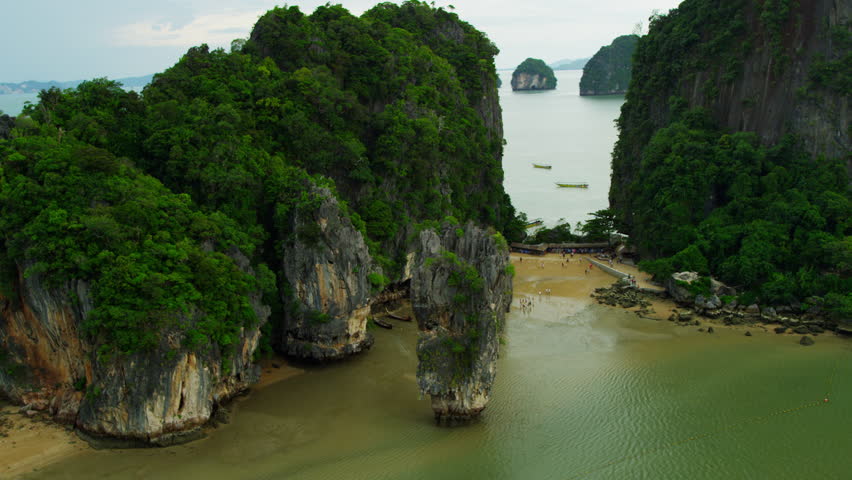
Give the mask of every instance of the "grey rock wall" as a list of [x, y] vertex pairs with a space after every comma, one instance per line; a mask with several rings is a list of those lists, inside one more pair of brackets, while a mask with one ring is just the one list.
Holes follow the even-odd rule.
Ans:
[[367, 277], [373, 267], [373, 262], [362, 235], [342, 211], [338, 202], [328, 189], [311, 187], [314, 194], [322, 195], [323, 201], [315, 213], [297, 215], [295, 231], [312, 231], [312, 235], [297, 235], [287, 243], [282, 261], [282, 270], [290, 287], [288, 292], [284, 293], [282, 300], [288, 307], [283, 331], [280, 338], [280, 350], [288, 355], [315, 360], [328, 360], [340, 358], [363, 351], [372, 345], [373, 339], [365, 330], [370, 310], [371, 284]]
[[512, 278], [507, 269], [509, 262], [508, 250], [504, 243], [497, 242], [492, 234], [468, 222], [463, 228], [464, 234], [459, 236], [454, 226], [445, 226], [440, 234], [430, 230], [421, 232], [411, 287], [412, 308], [421, 331], [417, 346], [418, 360], [417, 378], [421, 392], [430, 395], [435, 418], [440, 423], [452, 423], [469, 420], [478, 417], [489, 401], [496, 370], [500, 336], [512, 294]]

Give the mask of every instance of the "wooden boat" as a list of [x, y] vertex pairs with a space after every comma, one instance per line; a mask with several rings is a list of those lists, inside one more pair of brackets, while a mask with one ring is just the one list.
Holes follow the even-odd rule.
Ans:
[[543, 220], [539, 219], [536, 219], [531, 222], [526, 224], [525, 227], [526, 229], [531, 228], [542, 225], [543, 224]]
[[549, 165], [533, 163], [534, 168], [547, 169], [551, 169], [552, 167], [553, 166]]
[[396, 320], [409, 322], [413, 320], [410, 316], [404, 317], [397, 315], [391, 313], [386, 311], [386, 316], [388, 317]]
[[387, 329], [392, 329], [393, 325], [386, 321], [378, 318], [373, 317], [373, 322], [380, 327]]
[[580, 182], [569, 182], [563, 183], [557, 182], [556, 185], [561, 188], [588, 188], [588, 183]]

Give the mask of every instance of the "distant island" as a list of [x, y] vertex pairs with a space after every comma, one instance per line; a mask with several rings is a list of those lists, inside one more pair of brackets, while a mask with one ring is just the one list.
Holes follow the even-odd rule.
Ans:
[[632, 66], [632, 57], [639, 39], [638, 34], [621, 36], [615, 39], [611, 45], [602, 47], [589, 61], [584, 68], [584, 72], [580, 82], [580, 96], [624, 94], [627, 90], [631, 78]]
[[551, 90], [556, 88], [557, 81], [554, 73], [552, 69], [540, 59], [528, 58], [519, 65], [513, 73], [511, 83], [513, 91], [534, 90]]
[[590, 56], [585, 58], [575, 59], [561, 59], [549, 64], [550, 67], [554, 70], [583, 70], [583, 69], [590, 59]]
[[[15, 83], [10, 82], [0, 83], [0, 95], [11, 94], [20, 94], [35, 93], [55, 87], [62, 89], [75, 88], [85, 80], [78, 80], [61, 82], [57, 81], [38, 81], [32, 80], [28, 81]], [[125, 89], [132, 89], [141, 88], [152, 82], [153, 74], [143, 76], [119, 78], [115, 81], [122, 84]]]

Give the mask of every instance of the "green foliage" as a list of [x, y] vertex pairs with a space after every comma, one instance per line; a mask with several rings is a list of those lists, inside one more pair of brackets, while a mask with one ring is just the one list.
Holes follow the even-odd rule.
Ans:
[[505, 238], [498, 232], [492, 233], [492, 237], [499, 252], [508, 252], [509, 248], [508, 244]]
[[527, 58], [517, 67], [513, 73], [513, 90], [514, 88], [514, 80], [518, 75], [523, 74], [537, 75], [545, 79], [541, 88], [548, 89], [552, 89], [556, 88], [557, 80], [553, 71], [543, 60], [531, 58]]
[[582, 94], [613, 94], [626, 92], [631, 79], [632, 71], [632, 57], [639, 40], [639, 35], [626, 35], [615, 38], [611, 45], [602, 47], [586, 64], [583, 69], [583, 74], [580, 81], [580, 90]]
[[374, 292], [382, 291], [390, 282], [390, 279], [380, 273], [372, 272], [367, 275], [367, 278], [371, 285]]
[[191, 349], [215, 343], [222, 347], [232, 344], [240, 328], [257, 321], [246, 295], [259, 287], [256, 278], [240, 271], [229, 257], [208, 248], [224, 250], [235, 247], [250, 255], [256, 244], [230, 220], [217, 213], [206, 215], [194, 209], [188, 196], [171, 194], [159, 182], [120, 162], [109, 153], [68, 138], [59, 143], [54, 137], [28, 136], [0, 142], [0, 167], [3, 173], [0, 190], [0, 227], [4, 233], [4, 265], [18, 264], [28, 278], [37, 275], [48, 288], [76, 278], [90, 283], [94, 307], [81, 328], [97, 343], [99, 354], [130, 353], [157, 346], [162, 329], [184, 333]]
[[316, 310], [310, 310], [304, 314], [308, 322], [315, 325], [320, 324], [325, 324], [331, 321], [333, 317], [327, 313]]
[[[241, 328], [256, 321], [246, 295], [259, 290], [278, 318], [293, 307], [279, 264], [294, 240], [322, 248], [323, 231], [318, 213], [328, 190], [357, 230], [362, 232], [377, 265], [390, 277], [399, 273], [405, 243], [400, 237], [409, 223], [430, 224], [443, 217], [489, 224], [511, 235], [518, 233], [515, 212], [502, 186], [500, 120], [480, 115], [496, 97], [495, 46], [486, 36], [451, 13], [416, 0], [399, 4], [381, 3], [359, 18], [337, 5], [324, 5], [308, 16], [295, 7], [277, 7], [261, 17], [248, 40], [233, 42], [230, 53], [203, 45], [190, 48], [177, 64], [157, 76], [141, 95], [123, 91], [117, 83], [98, 78], [70, 90], [46, 89], [18, 120], [15, 139], [0, 143], [0, 204], [5, 240], [0, 247], [0, 292], [13, 299], [18, 265], [54, 286], [73, 278], [90, 282], [95, 306], [83, 328], [104, 355], [135, 352], [158, 345], [166, 333], [180, 333], [185, 348], [201, 350], [217, 347], [226, 353], [235, 346]], [[254, 275], [242, 272], [226, 254], [234, 247], [249, 256]], [[476, 279], [460, 276], [459, 285], [474, 285]], [[372, 284], [380, 289], [390, 281], [383, 276]]]
[[604, 242], [609, 241], [611, 235], [615, 230], [615, 217], [614, 212], [610, 209], [605, 209], [590, 213], [592, 218], [582, 224], [581, 230], [583, 234], [582, 240], [588, 242]]
[[511, 277], [514, 277], [516, 273], [514, 265], [510, 264], [507, 264], [505, 268], [505, 273]]
[[630, 192], [634, 197], [636, 226], [631, 237], [641, 249], [662, 258], [640, 263], [642, 268], [658, 277], [665, 277], [675, 271], [689, 270], [713, 274], [728, 283], [753, 290], [763, 302], [786, 303], [809, 296], [850, 291], [851, 225], [848, 213], [852, 209], [843, 160], [810, 159], [790, 137], [774, 148], [761, 147], [752, 133], [728, 134], [718, 131], [701, 111], [687, 111], [667, 127], [659, 130], [648, 144]]
[[73, 386], [74, 390], [80, 392], [85, 391], [87, 384], [86, 378], [84, 377], [80, 377], [76, 379], [75, 379], [72, 386]]
[[530, 237], [525, 240], [525, 243], [531, 244], [552, 243], [564, 243], [575, 242], [580, 238], [572, 232], [570, 222], [566, 222], [557, 225], [552, 228], [544, 227], [540, 228]]
[[810, 88], [819, 87], [824, 87], [847, 96], [852, 95], [852, 34], [851, 30], [852, 21], [845, 24], [836, 26], [830, 33], [831, 41], [833, 42], [835, 55], [830, 58], [819, 56], [811, 65], [809, 73]]

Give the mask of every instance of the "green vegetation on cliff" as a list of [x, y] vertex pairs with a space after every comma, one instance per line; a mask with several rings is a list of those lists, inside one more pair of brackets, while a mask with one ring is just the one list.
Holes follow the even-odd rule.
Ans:
[[[785, 1], [716, 3], [703, 0], [687, 0], [668, 15], [653, 19], [649, 34], [640, 40], [634, 59], [633, 79], [618, 123], [620, 134], [613, 155], [613, 180], [610, 198], [617, 222], [647, 259], [642, 267], [660, 277], [682, 269], [709, 273], [746, 292], [747, 297], [763, 303], [788, 304], [814, 296], [839, 319], [852, 319], [852, 196], [849, 189], [848, 154], [835, 155], [849, 138], [832, 126], [832, 139], [814, 135], [823, 123], [831, 126], [838, 111], [837, 91], [843, 91], [848, 60], [826, 41], [841, 42], [814, 12], [833, 7], [823, 1], [811, 11]], [[809, 36], [799, 40], [809, 48], [792, 49], [792, 39], [784, 36], [789, 24], [806, 25]], [[790, 65], [810, 65], [808, 86]], [[778, 114], [794, 101], [800, 106], [779, 118]], [[769, 67], [758, 69], [746, 63], [746, 59]], [[792, 98], [784, 93], [797, 91], [806, 93]], [[804, 57], [820, 50], [835, 53]], [[720, 101], [722, 89], [732, 96]]]
[[580, 95], [598, 95], [621, 94], [626, 92], [631, 78], [633, 54], [640, 37], [634, 34], [617, 37], [611, 45], [602, 47], [586, 64], [583, 68], [583, 74], [580, 81]]
[[157, 181], [107, 152], [67, 136], [61, 141], [32, 132], [0, 143], [0, 226], [2, 233], [2, 295], [17, 302], [16, 262], [26, 279], [37, 275], [46, 288], [56, 288], [73, 279], [90, 284], [92, 309], [81, 329], [98, 342], [98, 354], [131, 353], [158, 345], [163, 331], [179, 333], [185, 346], [191, 347], [216, 345], [231, 349], [240, 329], [257, 321], [246, 296], [261, 288], [259, 280], [240, 270], [225, 253], [234, 247], [250, 255], [255, 247], [254, 241], [222, 213], [204, 214], [194, 207], [188, 195], [172, 194]]
[[[252, 319], [244, 296], [260, 289], [279, 314], [281, 260], [288, 237], [318, 238], [319, 225], [296, 225], [297, 212], [310, 212], [322, 203], [310, 186], [323, 185], [340, 197], [342, 209], [365, 236], [378, 266], [364, 265], [361, 274], [395, 276], [399, 271], [410, 224], [452, 216], [494, 226], [513, 239], [524, 231], [502, 187], [502, 132], [493, 59], [498, 50], [486, 36], [453, 14], [414, 0], [398, 5], [383, 2], [358, 18], [337, 4], [321, 6], [308, 16], [295, 7], [274, 8], [258, 20], [249, 40], [234, 42], [231, 53], [202, 46], [191, 48], [176, 65], [157, 75], [141, 95], [123, 91], [118, 84], [101, 78], [64, 91], [54, 88], [41, 92], [38, 104], [26, 108], [9, 140], [1, 140], [3, 177], [0, 189], [6, 245], [0, 253], [5, 289], [15, 288], [10, 267], [17, 263], [58, 282], [76, 278], [92, 282], [95, 308], [86, 331], [113, 350], [128, 353], [149, 346], [165, 328], [177, 326], [193, 348], [212, 341], [227, 346], [233, 329]], [[258, 279], [240, 271], [225, 253], [233, 245], [250, 258]], [[198, 321], [184, 324], [182, 318], [196, 316]]]

